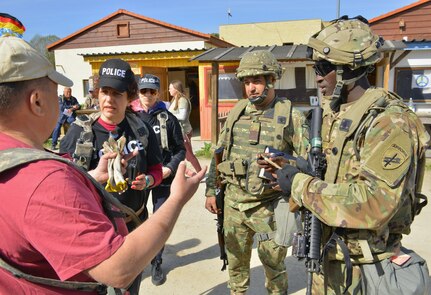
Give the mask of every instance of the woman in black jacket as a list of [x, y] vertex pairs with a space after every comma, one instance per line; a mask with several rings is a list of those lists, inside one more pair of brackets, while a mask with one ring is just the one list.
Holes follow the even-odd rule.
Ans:
[[[176, 117], [167, 110], [165, 103], [159, 100], [160, 94], [160, 81], [157, 76], [146, 74], [140, 80], [138, 84], [139, 92], [139, 99], [133, 102], [132, 107], [143, 121], [151, 125], [155, 133], [162, 152], [163, 165], [162, 169], [163, 177], [162, 183], [158, 187], [151, 188], [153, 205], [153, 212], [157, 211], [170, 195], [170, 186], [180, 162], [185, 159], [186, 149], [185, 149], [181, 127]], [[161, 268], [163, 248], [152, 261], [152, 283], [155, 285], [160, 285], [164, 283], [165, 277]]]

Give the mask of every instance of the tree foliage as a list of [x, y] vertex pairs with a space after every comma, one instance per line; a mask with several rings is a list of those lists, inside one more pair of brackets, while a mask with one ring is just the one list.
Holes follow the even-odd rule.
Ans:
[[54, 65], [55, 65], [55, 61], [54, 52], [48, 52], [47, 48], [46, 47], [50, 44], [59, 40], [60, 38], [54, 35], [40, 36], [42, 35], [36, 34], [30, 41], [29, 43], [37, 50], [42, 54]]

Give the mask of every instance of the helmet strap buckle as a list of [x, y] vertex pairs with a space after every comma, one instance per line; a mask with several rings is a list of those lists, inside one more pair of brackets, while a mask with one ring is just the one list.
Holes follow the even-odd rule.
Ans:
[[356, 50], [353, 54], [353, 64], [356, 65], [360, 65], [364, 63], [364, 58], [362, 54], [363, 53], [361, 53], [357, 51]]
[[330, 106], [331, 110], [337, 113], [341, 104], [341, 91], [345, 84], [343, 80], [338, 80], [333, 92], [331, 99]]

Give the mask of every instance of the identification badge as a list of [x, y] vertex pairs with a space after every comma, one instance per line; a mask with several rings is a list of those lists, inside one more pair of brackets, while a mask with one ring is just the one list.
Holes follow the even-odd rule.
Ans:
[[258, 144], [259, 142], [260, 129], [261, 125], [260, 122], [252, 122], [250, 126], [249, 133], [249, 143], [252, 144]]
[[396, 256], [392, 256], [390, 259], [391, 262], [397, 264], [395, 265], [401, 266], [407, 262], [409, 259], [410, 261], [411, 256], [407, 254], [401, 254], [403, 255]]

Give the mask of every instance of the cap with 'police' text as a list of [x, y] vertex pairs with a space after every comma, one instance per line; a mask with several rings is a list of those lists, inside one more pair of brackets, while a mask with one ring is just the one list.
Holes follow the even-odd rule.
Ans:
[[159, 90], [160, 88], [160, 80], [157, 76], [150, 74], [145, 74], [139, 81], [138, 86], [139, 90], [144, 89], [154, 89]]
[[110, 87], [120, 92], [128, 91], [128, 86], [135, 82], [134, 74], [129, 64], [121, 59], [111, 59], [104, 62], [101, 66], [99, 70], [99, 87]]

